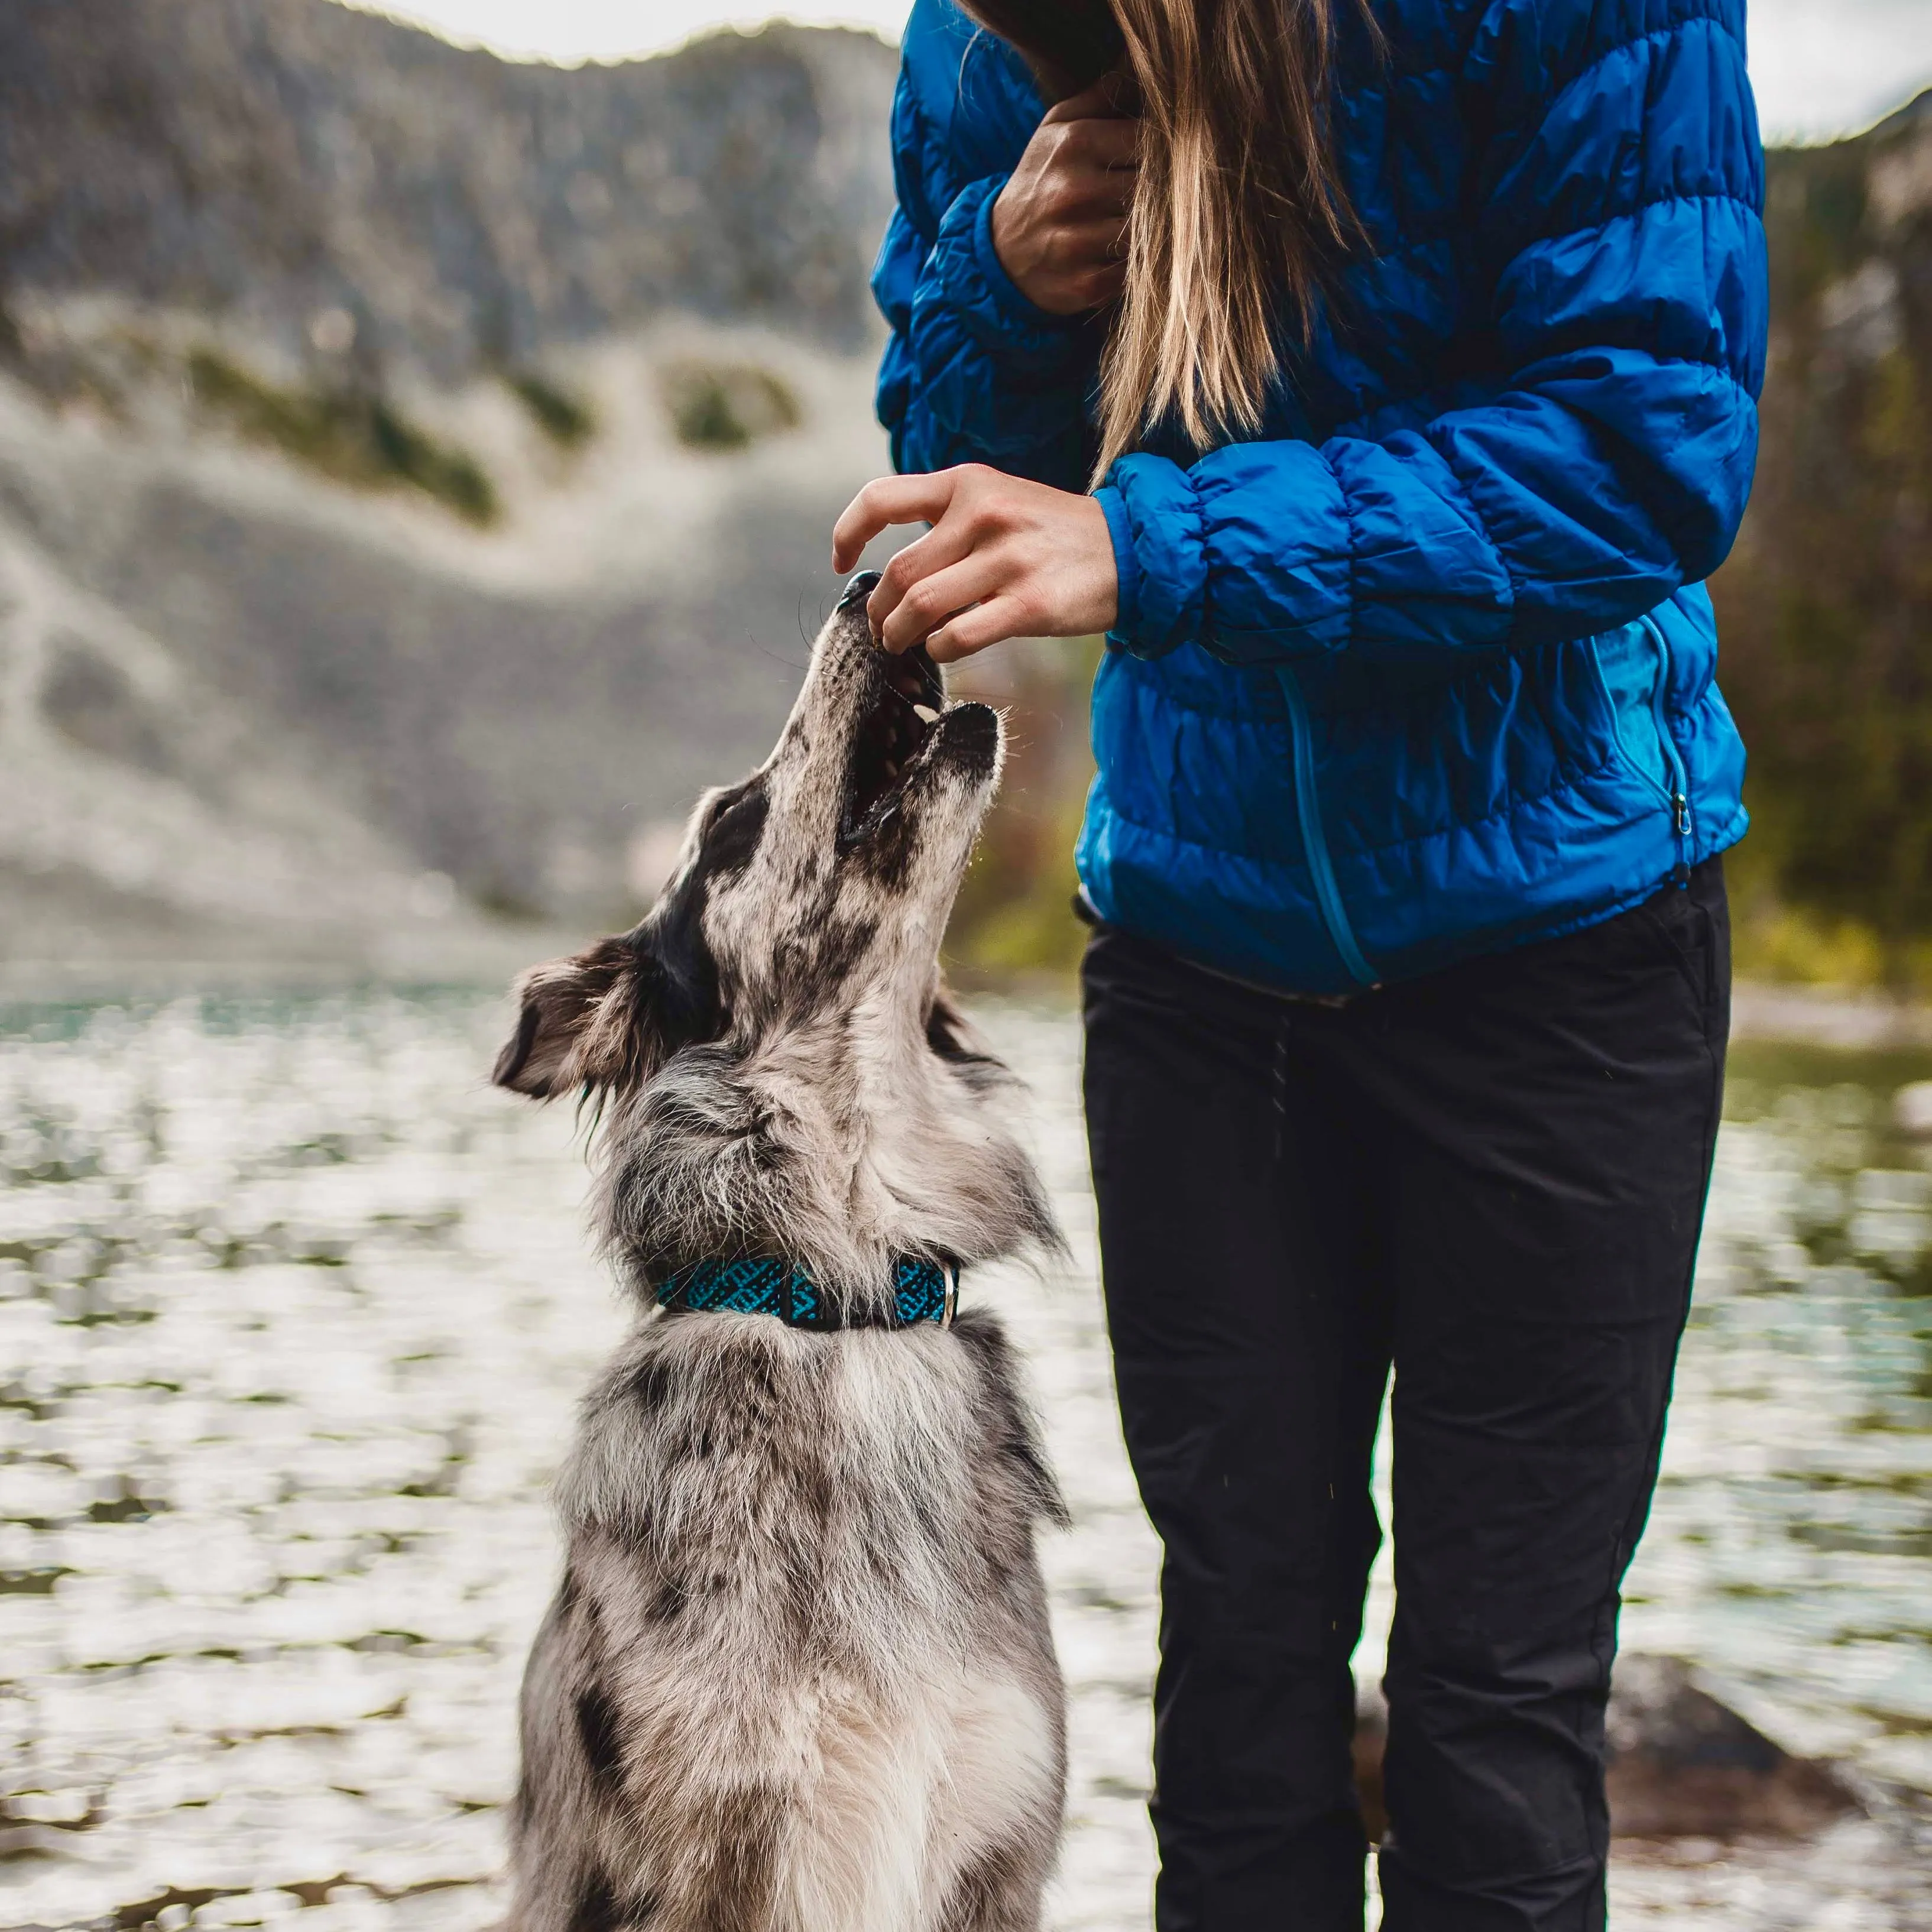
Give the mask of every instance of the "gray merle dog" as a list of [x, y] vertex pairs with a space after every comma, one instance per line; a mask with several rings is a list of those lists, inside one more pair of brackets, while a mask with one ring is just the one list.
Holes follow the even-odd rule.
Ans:
[[[1034, 1544], [1038, 1524], [1064, 1516], [1001, 1330], [986, 1313], [951, 1314], [958, 1267], [1058, 1244], [1040, 1182], [999, 1114], [1008, 1076], [973, 1044], [940, 985], [938, 944], [1001, 765], [1001, 724], [986, 706], [948, 702], [922, 652], [893, 660], [872, 645], [862, 602], [870, 577], [856, 580], [818, 640], [804, 687], [774, 752], [752, 776], [700, 803], [672, 882], [638, 928], [523, 978], [520, 1024], [495, 1069], [498, 1083], [540, 1099], [575, 1092], [597, 1110], [596, 1230], [643, 1317], [593, 1388], [559, 1489], [568, 1566], [528, 1665], [522, 1701], [523, 1777], [514, 1812], [514, 1932], [1031, 1932], [1054, 1857], [1064, 1797], [1064, 1700]], [[779, 1283], [774, 1314], [700, 1299], [739, 1279]], [[908, 1311], [935, 1280], [949, 1292]]]

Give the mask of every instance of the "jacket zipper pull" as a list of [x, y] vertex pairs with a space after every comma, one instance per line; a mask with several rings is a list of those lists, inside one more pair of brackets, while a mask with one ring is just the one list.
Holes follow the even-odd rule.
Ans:
[[1688, 853], [1692, 820], [1688, 791], [1688, 777], [1682, 754], [1670, 731], [1666, 712], [1666, 693], [1672, 665], [1669, 642], [1653, 616], [1646, 615], [1638, 620], [1656, 648], [1659, 664], [1658, 676], [1652, 690], [1652, 708], [1660, 743], [1669, 768], [1668, 800], [1672, 830], [1678, 845], [1678, 860], [1670, 877], [1679, 888], [1688, 886], [1690, 876]]

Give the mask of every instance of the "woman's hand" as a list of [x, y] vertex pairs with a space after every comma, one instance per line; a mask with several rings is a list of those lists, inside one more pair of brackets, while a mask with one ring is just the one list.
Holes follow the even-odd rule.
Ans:
[[1120, 116], [1108, 100], [1109, 82], [1104, 82], [1049, 109], [995, 202], [991, 223], [994, 250], [1010, 279], [1036, 307], [1056, 315], [1070, 316], [1099, 308], [1119, 295], [1124, 279], [1126, 214], [1136, 178], [1138, 123]]
[[838, 519], [833, 535], [834, 570], [849, 572], [871, 538], [890, 526], [926, 520], [933, 526], [889, 562], [866, 607], [874, 636], [895, 653], [923, 640], [936, 662], [954, 662], [1013, 636], [1082, 636], [1107, 630], [1116, 616], [1119, 586], [1106, 514], [1092, 498], [1016, 478], [980, 464], [968, 464], [935, 473], [878, 478], [862, 490]]

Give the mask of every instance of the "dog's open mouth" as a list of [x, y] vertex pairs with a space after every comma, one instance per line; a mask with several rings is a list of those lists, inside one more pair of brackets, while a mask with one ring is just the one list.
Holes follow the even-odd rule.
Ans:
[[943, 680], [922, 644], [896, 656], [886, 656], [874, 704], [860, 724], [849, 770], [839, 834], [841, 844], [848, 848], [862, 842], [896, 815], [909, 772], [926, 748], [946, 706]]

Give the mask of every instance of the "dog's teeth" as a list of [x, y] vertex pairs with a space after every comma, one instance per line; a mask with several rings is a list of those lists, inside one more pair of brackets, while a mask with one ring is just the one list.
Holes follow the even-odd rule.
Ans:
[[914, 706], [916, 715], [922, 724], [928, 726], [938, 722], [939, 712], [923, 704], [916, 704]]

